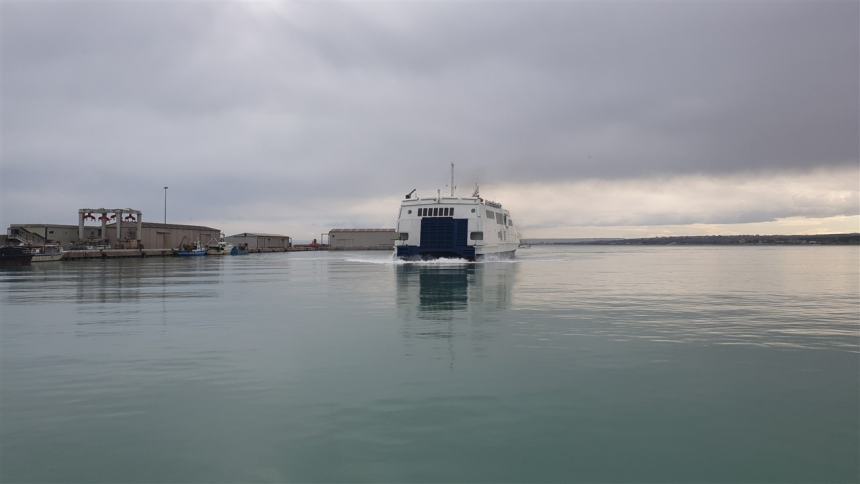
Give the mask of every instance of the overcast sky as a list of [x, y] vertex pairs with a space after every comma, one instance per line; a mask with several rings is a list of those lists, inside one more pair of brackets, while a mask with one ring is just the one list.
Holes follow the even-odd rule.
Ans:
[[0, 2], [0, 155], [0, 223], [75, 223], [78, 207], [130, 207], [144, 210], [144, 220], [162, 220], [163, 186], [168, 185], [168, 222], [207, 224], [229, 233], [263, 230], [308, 239], [333, 227], [393, 227], [401, 196], [414, 187], [426, 197], [447, 184], [449, 162], [456, 162], [458, 191], [467, 196], [478, 182], [483, 195], [507, 205], [525, 237], [585, 237], [712, 233], [801, 233], [860, 231], [860, 148], [858, 120], [860, 101], [860, 3], [816, 1], [632, 2], [143, 2]]

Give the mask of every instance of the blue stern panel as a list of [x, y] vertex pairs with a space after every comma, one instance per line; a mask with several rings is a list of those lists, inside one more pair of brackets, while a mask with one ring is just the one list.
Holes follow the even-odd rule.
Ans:
[[459, 258], [475, 260], [475, 247], [467, 245], [468, 233], [468, 219], [456, 219], [448, 217], [425, 217], [421, 221], [420, 245], [414, 246], [397, 246], [397, 257], [407, 259]]

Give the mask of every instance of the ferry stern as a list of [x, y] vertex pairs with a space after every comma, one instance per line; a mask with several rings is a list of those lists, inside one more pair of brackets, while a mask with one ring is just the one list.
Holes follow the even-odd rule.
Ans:
[[500, 257], [512, 257], [519, 244], [519, 237], [507, 210], [503, 209], [500, 204], [484, 200], [476, 192], [472, 197], [436, 197], [431, 199], [413, 198], [411, 193], [402, 201], [397, 223], [395, 243], [396, 258], [408, 260], [421, 260], [445, 258], [463, 259], [473, 261], [487, 256]]

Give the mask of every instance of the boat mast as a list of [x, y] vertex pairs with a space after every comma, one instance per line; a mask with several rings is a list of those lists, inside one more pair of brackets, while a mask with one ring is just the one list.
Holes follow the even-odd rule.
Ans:
[[450, 195], [453, 199], [454, 195], [454, 188], [455, 190], [454, 181], [454, 164], [452, 161], [451, 166], [451, 170], [450, 191]]

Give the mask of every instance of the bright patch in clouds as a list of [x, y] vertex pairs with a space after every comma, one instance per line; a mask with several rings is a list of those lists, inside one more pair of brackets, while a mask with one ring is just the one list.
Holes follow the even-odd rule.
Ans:
[[[522, 231], [529, 235], [568, 234], [574, 231], [586, 237], [584, 227], [607, 233], [602, 227], [630, 227], [655, 226], [654, 233], [663, 232], [656, 227], [679, 227], [697, 225], [696, 233], [722, 226], [742, 228], [751, 224], [767, 223], [766, 227], [783, 234], [788, 227], [800, 228], [796, 220], [860, 215], [860, 172], [856, 167], [794, 174], [784, 173], [718, 177], [690, 176], [611, 181], [601, 180], [537, 184], [507, 184], [493, 187], [492, 196], [503, 201], [514, 213]], [[850, 225], [836, 224], [843, 229], [851, 229]], [[789, 224], [781, 219], [796, 221]], [[860, 231], [855, 223], [853, 231]]]

